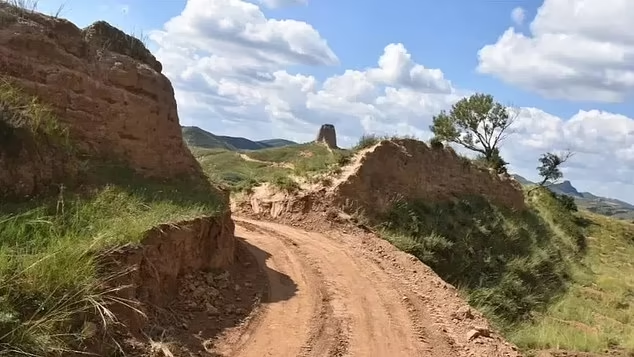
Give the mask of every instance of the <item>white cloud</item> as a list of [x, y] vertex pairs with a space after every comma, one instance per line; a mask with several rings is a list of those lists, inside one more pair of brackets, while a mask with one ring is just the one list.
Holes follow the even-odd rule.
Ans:
[[[428, 127], [433, 116], [471, 92], [454, 86], [439, 69], [430, 69], [416, 62], [403, 44], [387, 44], [373, 67], [343, 70], [321, 81], [313, 76], [289, 72], [293, 65], [328, 65], [334, 63], [337, 57], [315, 30], [308, 24], [297, 21], [267, 19], [256, 5], [236, 0], [215, 1], [209, 10], [198, 0], [190, 0], [182, 14], [167, 23], [164, 30], [153, 32], [151, 36], [159, 46], [157, 54], [175, 88], [181, 121], [185, 125], [198, 125], [215, 133], [260, 139], [279, 137], [300, 141], [313, 140], [321, 123], [331, 123], [336, 126], [340, 145], [352, 145], [363, 132], [414, 135], [422, 139], [430, 138]], [[522, 108], [514, 129], [517, 133], [506, 141], [502, 151], [512, 169], [523, 175], [534, 176], [538, 156], [545, 151], [570, 148], [578, 152], [570, 164], [567, 175], [570, 180], [583, 182], [588, 186], [580, 188], [606, 194], [604, 187], [607, 182], [621, 188], [614, 197], [626, 187], [634, 194], [634, 120], [620, 115], [595, 110], [578, 112], [571, 118], [560, 118], [536, 108]], [[287, 24], [284, 32], [279, 31], [280, 22]]]
[[545, 0], [530, 26], [531, 35], [527, 36], [510, 27], [498, 39], [496, 43], [484, 46], [479, 52], [479, 71], [496, 76], [504, 81], [538, 93], [546, 97], [579, 100], [614, 102], [622, 101], [634, 93], [634, 9], [634, 1], [622, 0]]
[[521, 7], [517, 7], [512, 10], [511, 14], [511, 18], [515, 24], [519, 26], [523, 24], [525, 19], [525, 10]]
[[258, 0], [259, 2], [260, 3], [270, 8], [276, 8], [289, 6], [298, 5], [305, 5], [309, 2], [306, 0]]
[[211, 49], [215, 52], [224, 54], [231, 62], [235, 56], [244, 61], [249, 60], [254, 66], [303, 64], [308, 65], [335, 65], [339, 60], [329, 47], [327, 43], [311, 25], [301, 21], [268, 19], [257, 5], [239, 0], [217, 0], [213, 1], [197, 0], [188, 0], [184, 9], [180, 15], [173, 18], [166, 23], [164, 31], [155, 31], [150, 34], [152, 39], [164, 45], [203, 49]]

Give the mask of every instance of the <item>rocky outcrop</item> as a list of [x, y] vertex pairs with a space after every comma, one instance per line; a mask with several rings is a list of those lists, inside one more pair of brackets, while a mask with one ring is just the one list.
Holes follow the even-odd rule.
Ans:
[[[161, 225], [147, 232], [145, 238], [138, 245], [125, 247], [108, 255], [102, 267], [109, 273], [125, 272], [109, 282], [112, 286], [128, 288], [118, 290], [118, 295], [128, 301], [137, 301], [143, 303], [139, 307], [143, 313], [144, 308], [166, 306], [176, 295], [180, 286], [179, 279], [188, 274], [212, 269], [229, 267], [235, 260], [236, 241], [234, 235], [235, 226], [229, 211], [217, 217], [207, 217], [179, 223]], [[143, 316], [126, 305], [112, 307], [118, 319], [123, 320], [131, 331], [138, 331], [145, 323]]]
[[201, 175], [200, 167], [183, 142], [179, 122], [173, 88], [170, 82], [161, 72], [161, 65], [139, 40], [127, 35], [104, 22], [98, 22], [83, 30], [68, 21], [18, 9], [4, 2], [0, 3], [0, 74], [4, 80], [38, 98], [50, 107], [58, 120], [68, 127], [70, 139], [80, 151], [92, 157], [122, 160], [144, 175], [165, 178]]
[[519, 184], [509, 176], [496, 174], [476, 167], [468, 160], [460, 157], [451, 149], [432, 149], [420, 141], [409, 139], [385, 140], [364, 154], [352, 169], [346, 179], [334, 189], [335, 200], [342, 205], [355, 205], [371, 216], [385, 212], [399, 199], [413, 200], [422, 199], [433, 201], [440, 201], [472, 195], [484, 197], [495, 204], [517, 210], [525, 209], [524, 195]]
[[334, 149], [338, 149], [337, 144], [336, 133], [334, 125], [330, 124], [325, 124], [321, 126], [316, 139], [316, 142], [320, 142], [326, 144], [329, 148]]

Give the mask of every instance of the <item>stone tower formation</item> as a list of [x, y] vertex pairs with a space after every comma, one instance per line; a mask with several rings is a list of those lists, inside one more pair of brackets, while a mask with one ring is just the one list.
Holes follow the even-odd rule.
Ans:
[[337, 149], [336, 131], [334, 125], [330, 124], [323, 124], [320, 129], [316, 138], [316, 142], [322, 142], [326, 144], [329, 148], [333, 149]]

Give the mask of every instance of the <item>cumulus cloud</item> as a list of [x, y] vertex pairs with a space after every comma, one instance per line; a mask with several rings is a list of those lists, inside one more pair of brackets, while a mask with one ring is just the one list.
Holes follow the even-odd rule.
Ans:
[[212, 49], [217, 53], [223, 53], [225, 58], [240, 57], [241, 61], [249, 59], [255, 65], [291, 65], [295, 64], [318, 65], [338, 65], [338, 59], [326, 42], [312, 26], [302, 21], [268, 19], [257, 5], [242, 0], [218, 0], [210, 2], [205, 0], [188, 0], [181, 14], [169, 20], [165, 25], [163, 31], [155, 31], [150, 34], [153, 40], [165, 45], [175, 45], [195, 49]]
[[512, 10], [511, 14], [511, 18], [516, 25], [521, 25], [524, 23], [525, 17], [525, 10], [521, 7], [517, 7]]
[[[204, 8], [199, 0], [190, 0], [181, 14], [168, 22], [162, 30], [150, 33], [159, 47], [157, 54], [175, 88], [181, 122], [185, 125], [197, 125], [216, 133], [260, 139], [279, 137], [300, 141], [311, 141], [322, 123], [331, 123], [336, 126], [340, 145], [353, 145], [362, 133], [413, 135], [426, 140], [431, 136], [428, 128], [434, 115], [472, 92], [455, 86], [439, 69], [428, 68], [415, 60], [402, 43], [387, 44], [372, 67], [341, 70], [336, 74], [321, 80], [312, 75], [290, 72], [294, 65], [328, 66], [336, 61], [337, 57], [317, 31], [309, 24], [297, 21], [267, 19], [256, 5], [236, 0], [214, 1], [214, 11]], [[605, 182], [629, 188], [634, 193], [631, 179], [634, 175], [634, 120], [625, 116], [596, 110], [580, 111], [570, 118], [560, 118], [536, 108], [519, 108], [519, 115], [513, 127], [515, 134], [506, 141], [502, 152], [514, 171], [531, 178], [535, 176], [538, 156], [545, 151], [571, 148], [578, 153], [570, 163], [566, 177], [576, 182], [584, 182], [587, 188], [606, 195]], [[285, 23], [285, 32], [278, 32], [278, 23]]]
[[530, 36], [519, 32], [512, 27], [506, 30], [498, 39], [496, 43], [487, 45], [480, 49], [478, 71], [495, 76], [506, 82], [540, 94], [546, 97], [579, 100], [611, 102], [621, 102], [634, 93], [634, 34], [632, 20], [634, 16], [634, 2], [623, 0], [545, 0], [530, 25]]
[[307, 0], [258, 0], [259, 2], [260, 3], [267, 7], [272, 8], [276, 8], [289, 6], [298, 5], [305, 5], [307, 4]]

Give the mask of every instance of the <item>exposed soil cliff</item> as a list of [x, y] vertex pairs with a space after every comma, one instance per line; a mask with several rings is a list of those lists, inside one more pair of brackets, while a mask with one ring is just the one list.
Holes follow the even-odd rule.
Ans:
[[[144, 341], [141, 331], [150, 323], [161, 323], [160, 311], [170, 305], [173, 309], [183, 297], [179, 295], [180, 290], [187, 287], [184, 278], [193, 274], [217, 271], [230, 268], [236, 259], [236, 241], [234, 235], [235, 226], [229, 211], [217, 217], [206, 217], [184, 222], [160, 225], [147, 232], [140, 244], [121, 248], [105, 256], [102, 268], [109, 274], [115, 274], [116, 278], [109, 281], [113, 288], [127, 287], [116, 292], [119, 298], [123, 298], [126, 303], [113, 306], [113, 310], [118, 320], [126, 326], [125, 332]], [[193, 287], [203, 289], [207, 284], [204, 280]], [[183, 298], [189, 299], [193, 297], [194, 291]], [[181, 317], [187, 319], [188, 313], [183, 313]], [[213, 284], [213, 277], [209, 283]]]
[[[50, 107], [57, 120], [67, 127], [70, 139], [79, 150], [93, 158], [121, 159], [143, 175], [166, 178], [182, 175], [194, 176], [200, 175], [200, 168], [182, 140], [173, 88], [170, 82], [161, 72], [161, 65], [140, 41], [103, 22], [98, 22], [82, 30], [69, 21], [18, 9], [1, 1], [0, 8], [0, 73], [3, 80], [37, 98]], [[50, 174], [31, 175], [25, 182], [24, 194], [32, 193], [39, 180], [49, 178]], [[24, 158], [27, 154], [23, 152], [17, 158]]]
[[519, 210], [526, 208], [521, 187], [510, 176], [500, 175], [478, 168], [449, 149], [433, 149], [420, 141], [409, 139], [386, 140], [371, 149], [349, 168], [349, 175], [334, 189], [335, 199], [339, 204], [347, 204], [364, 210], [366, 214], [374, 215], [382, 213], [389, 209], [397, 199], [439, 201], [467, 196], [482, 196], [497, 205]]

